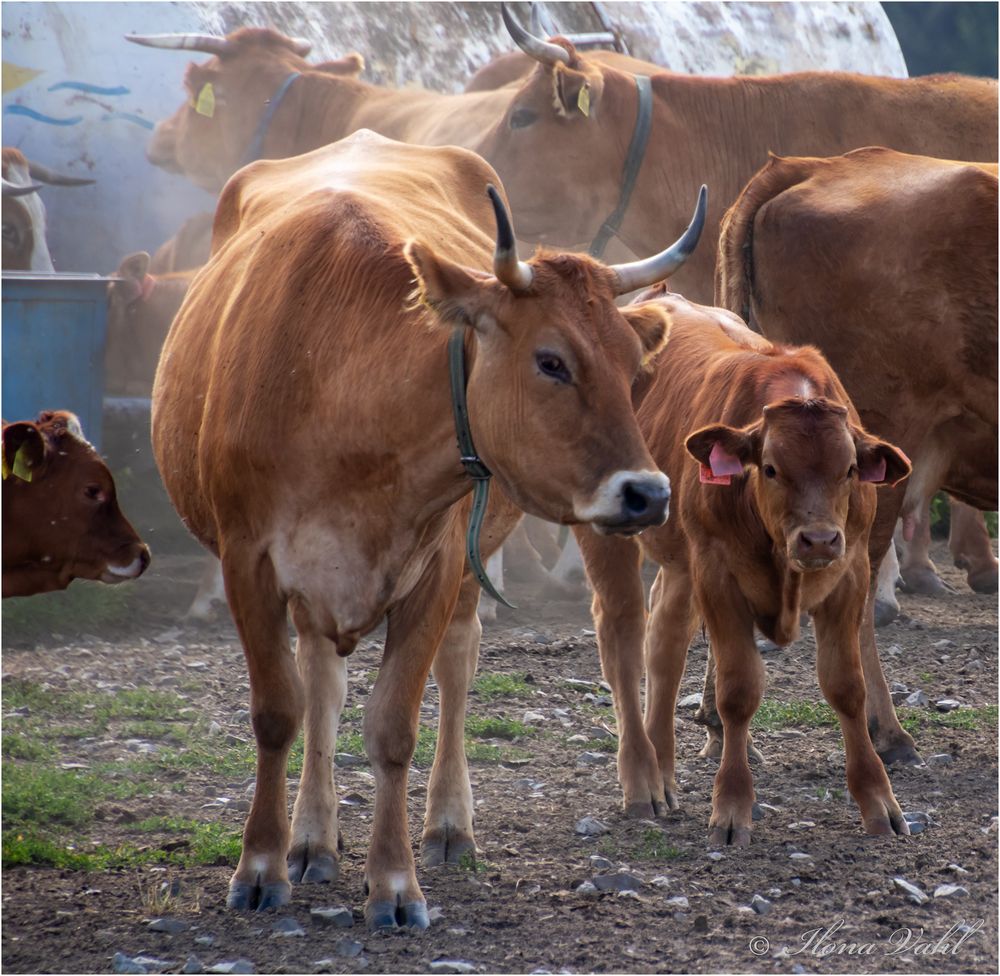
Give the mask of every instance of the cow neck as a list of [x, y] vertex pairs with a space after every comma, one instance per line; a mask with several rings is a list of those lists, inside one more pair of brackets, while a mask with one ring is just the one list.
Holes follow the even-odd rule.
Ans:
[[636, 181], [643, 162], [652, 124], [652, 86], [648, 76], [635, 76], [638, 98], [637, 112], [635, 125], [627, 153], [622, 176], [620, 193], [617, 207], [605, 220], [590, 245], [589, 255], [597, 259], [601, 258], [611, 237], [617, 235], [629, 205]]
[[482, 589], [495, 600], [512, 609], [517, 609], [499, 593], [490, 580], [481, 559], [480, 550], [480, 535], [488, 501], [489, 485], [492, 473], [476, 452], [469, 423], [466, 393], [467, 379], [465, 364], [465, 327], [459, 326], [452, 332], [448, 346], [449, 372], [452, 402], [460, 459], [466, 473], [474, 481], [472, 510], [466, 537], [466, 554], [471, 567]]
[[260, 158], [270, 124], [285, 95], [294, 81], [300, 76], [300, 72], [293, 72], [285, 78], [275, 93], [269, 100], [266, 108], [258, 124], [253, 137], [245, 154], [241, 165], [246, 165]]

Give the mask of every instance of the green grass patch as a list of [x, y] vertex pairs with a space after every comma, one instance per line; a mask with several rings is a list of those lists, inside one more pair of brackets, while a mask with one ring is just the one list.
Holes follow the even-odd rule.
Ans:
[[655, 828], [647, 828], [636, 841], [627, 841], [623, 843], [622, 839], [602, 838], [598, 844], [598, 850], [603, 854], [618, 860], [635, 861], [654, 861], [671, 860], [681, 857], [683, 852], [668, 841], [664, 832]]
[[478, 676], [473, 683], [472, 690], [484, 701], [505, 697], [527, 696], [532, 694], [532, 687], [519, 675], [500, 672], [487, 672]]
[[520, 721], [497, 717], [480, 717], [472, 715], [467, 715], [465, 724], [466, 736], [482, 739], [497, 738], [509, 740], [513, 740], [534, 735], [534, 730]]
[[904, 729], [912, 734], [924, 728], [937, 726], [972, 731], [996, 729], [998, 718], [998, 705], [990, 705], [977, 708], [962, 708], [949, 712], [941, 713], [924, 709], [901, 707], [896, 710]]
[[111, 798], [122, 798], [135, 794], [130, 787], [94, 770], [66, 770], [39, 765], [26, 765], [6, 761], [3, 765], [2, 799], [4, 828], [25, 827], [33, 829], [50, 825], [81, 827], [92, 821], [95, 807], [101, 801]]
[[11, 732], [5, 732], [2, 741], [2, 756], [6, 759], [18, 759], [28, 761], [42, 761], [54, 759], [56, 753], [55, 749], [48, 743], [39, 740], [37, 736], [26, 736]]
[[782, 702], [766, 698], [761, 704], [751, 723], [752, 728], [766, 729], [774, 729], [797, 726], [815, 727], [830, 726], [838, 726], [839, 722], [834, 712], [827, 704], [804, 701]]
[[65, 590], [32, 596], [4, 599], [0, 614], [5, 640], [9, 643], [51, 641], [54, 634], [64, 635], [68, 639], [81, 633], [98, 632], [103, 628], [129, 620], [136, 593], [134, 586], [128, 584], [110, 585], [90, 581], [76, 580]]
[[605, 739], [591, 739], [584, 743], [573, 743], [574, 748], [581, 748], [583, 751], [596, 752], [617, 753], [618, 747], [618, 741], [615, 737]]

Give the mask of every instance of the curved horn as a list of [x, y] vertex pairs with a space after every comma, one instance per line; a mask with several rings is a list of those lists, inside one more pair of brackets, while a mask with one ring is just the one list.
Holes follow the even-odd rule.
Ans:
[[19, 197], [40, 190], [41, 184], [15, 184], [5, 179], [2, 179], [2, 196], [7, 197]]
[[292, 51], [301, 57], [306, 57], [312, 49], [312, 43], [304, 38], [288, 38]]
[[57, 173], [43, 165], [32, 161], [28, 166], [30, 175], [35, 179], [47, 184], [53, 185], [70, 186], [90, 185], [95, 184], [95, 180], [67, 176]]
[[660, 253], [643, 260], [610, 267], [618, 276], [618, 287], [617, 291], [619, 295], [654, 284], [667, 278], [680, 268], [693, 252], [698, 242], [704, 226], [707, 207], [707, 187], [702, 185], [692, 220], [680, 238], [673, 244]]
[[516, 44], [528, 55], [541, 63], [553, 66], [558, 63], [569, 66], [570, 56], [566, 49], [559, 45], [550, 43], [533, 36], [517, 23], [508, 9], [505, 3], [501, 3], [501, 11], [505, 26]]
[[494, 275], [515, 294], [529, 289], [533, 279], [533, 271], [531, 267], [518, 259], [516, 244], [509, 215], [502, 199], [494, 186], [490, 183], [486, 188], [494, 209], [497, 227], [497, 238], [494, 256]]
[[193, 50], [215, 55], [222, 55], [229, 49], [229, 43], [226, 38], [209, 35], [190, 33], [177, 33], [179, 34], [125, 35], [126, 40], [137, 44], [156, 48], [182, 50]]

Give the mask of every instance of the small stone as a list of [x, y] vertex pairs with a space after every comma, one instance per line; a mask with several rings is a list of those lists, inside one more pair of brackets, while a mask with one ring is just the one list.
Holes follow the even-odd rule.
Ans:
[[434, 906], [428, 909], [428, 918], [430, 922], [437, 922], [444, 918], [444, 910], [439, 906]]
[[148, 926], [149, 930], [159, 932], [170, 934], [177, 934], [185, 931], [190, 928], [190, 923], [182, 919], [165, 917], [152, 919]]
[[921, 811], [904, 811], [903, 814], [904, 819], [909, 823], [920, 823], [926, 825], [931, 824], [931, 819], [928, 813]]
[[367, 760], [363, 757], [359, 757], [346, 753], [336, 753], [334, 758], [335, 764], [338, 768], [346, 768], [359, 766], [367, 764]]
[[589, 880], [581, 883], [575, 890], [576, 894], [588, 897], [592, 897], [599, 894], [598, 888]]
[[928, 901], [928, 896], [917, 886], [900, 877], [894, 877], [893, 884], [906, 895], [909, 900], [919, 905]]
[[968, 870], [954, 863], [947, 864], [948, 869], [956, 873], [961, 874], [967, 874], [970, 872]]
[[522, 721], [525, 724], [536, 724], [545, 722], [546, 718], [543, 714], [537, 711], [526, 711], [523, 716]]
[[665, 905], [670, 908], [685, 911], [689, 909], [689, 902], [688, 898], [682, 895], [678, 895], [670, 897], [665, 900]]
[[709, 930], [709, 926], [707, 916], [703, 915], [697, 915], [693, 921], [693, 928], [696, 933], [707, 933]]
[[602, 835], [609, 832], [610, 828], [595, 818], [589, 816], [585, 816], [578, 821], [575, 826], [575, 832], [580, 835], [593, 837]]
[[432, 961], [429, 965], [429, 969], [433, 973], [462, 974], [474, 973], [477, 970], [475, 964], [465, 961], [453, 959], [440, 959]]
[[594, 766], [603, 766], [609, 763], [611, 758], [608, 753], [587, 751], [581, 754], [577, 761], [577, 765]]
[[938, 712], [949, 712], [961, 708], [961, 703], [954, 699], [947, 698], [936, 701], [935, 703], [935, 707]]
[[934, 889], [933, 898], [939, 898], [957, 896], [969, 896], [969, 890], [962, 886], [951, 884], [941, 884]]
[[801, 831], [811, 829], [816, 826], [815, 822], [809, 821], [796, 821], [788, 825], [788, 830]]
[[252, 974], [256, 972], [253, 963], [245, 959], [239, 959], [234, 961], [224, 961], [214, 965], [207, 970], [208, 973], [233, 974]]
[[182, 974], [199, 974], [205, 972], [205, 968], [196, 955], [189, 955], [181, 971]]
[[223, 727], [217, 721], [213, 720], [208, 727], [208, 735], [213, 736], [217, 736], [223, 734]]
[[278, 920], [272, 928], [272, 936], [293, 937], [306, 936], [305, 932], [294, 917], [286, 917]]
[[922, 691], [918, 690], [908, 695], [905, 700], [904, 704], [911, 707], [927, 707], [930, 701], [927, 695]]
[[612, 869], [614, 867], [614, 863], [609, 859], [601, 855], [595, 855], [590, 855], [590, 860], [591, 868], [596, 871], [604, 871]]
[[597, 686], [595, 682], [582, 679], [572, 678], [564, 679], [566, 684], [575, 689], [581, 691], [593, 691]]
[[706, 856], [711, 860], [718, 861], [723, 859], [724, 855], [721, 851], [709, 851]]
[[597, 875], [592, 880], [595, 887], [600, 891], [624, 891], [629, 890], [634, 891], [643, 886], [643, 881], [633, 875], [623, 872], [613, 873], [615, 874]]
[[114, 973], [135, 974], [142, 974], [147, 973], [147, 970], [139, 961], [120, 952], [116, 952], [112, 960], [112, 969]]
[[771, 908], [771, 902], [766, 899], [759, 894], [755, 894], [751, 900], [750, 908], [759, 915], [767, 915]]
[[687, 710], [696, 709], [700, 707], [702, 702], [702, 695], [699, 693], [694, 693], [683, 697], [677, 703], [677, 708]]
[[955, 642], [949, 639], [942, 639], [935, 642], [931, 645], [934, 650], [948, 650], [956, 647]]
[[335, 950], [338, 956], [349, 958], [354, 958], [360, 955], [363, 949], [362, 943], [352, 939], [345, 937], [338, 942]]
[[340, 906], [336, 907], [318, 907], [310, 910], [310, 917], [314, 923], [341, 928], [353, 927], [354, 922], [353, 913], [347, 907]]
[[144, 955], [139, 955], [133, 960], [144, 967], [144, 971], [148, 973], [161, 973], [167, 970], [176, 968], [177, 962], [162, 960]]
[[752, 820], [754, 822], [764, 819], [765, 813], [760, 804], [755, 802], [752, 806], [751, 814]]
[[617, 738], [615, 734], [602, 726], [590, 728], [589, 733], [591, 739], [604, 741]]
[[984, 666], [982, 660], [974, 659], [965, 663], [965, 665], [959, 671], [963, 673], [972, 673], [981, 670]]
[[953, 761], [953, 757], [947, 753], [942, 753], [929, 756], [926, 761], [927, 765], [932, 766], [950, 765]]
[[811, 855], [807, 853], [799, 852], [792, 852], [789, 856], [790, 859], [795, 860], [800, 860], [811, 859]]
[[567, 738], [569, 739], [565, 740], [569, 743], [584, 743], [590, 741], [589, 737], [579, 733], [577, 733]]
[[908, 689], [906, 685], [898, 681], [893, 681], [890, 685], [890, 692], [892, 693], [903, 692], [908, 693]]
[[214, 945], [216, 940], [214, 935], [209, 934], [196, 936], [194, 940], [197, 944], [203, 945], [207, 947]]

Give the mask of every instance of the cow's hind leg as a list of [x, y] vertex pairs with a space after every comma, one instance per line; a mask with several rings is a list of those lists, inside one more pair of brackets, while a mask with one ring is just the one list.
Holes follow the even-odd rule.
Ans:
[[291, 892], [286, 863], [289, 838], [286, 786], [287, 757], [302, 720], [303, 697], [301, 684], [288, 639], [285, 602], [278, 590], [273, 567], [268, 556], [253, 552], [223, 554], [223, 570], [229, 604], [242, 641], [249, 672], [251, 717], [257, 744], [256, 789], [244, 831], [241, 858], [231, 883], [227, 903], [230, 908], [262, 910], [279, 907], [289, 901]]
[[468, 571], [464, 578], [457, 606], [433, 663], [433, 671], [440, 695], [439, 725], [434, 762], [428, 785], [425, 823], [422, 841], [424, 865], [432, 866], [447, 862], [460, 863], [464, 857], [475, 859], [472, 798], [464, 739], [465, 719], [468, 691], [475, 676], [482, 628], [477, 613], [480, 591], [479, 582]]
[[337, 654], [336, 645], [313, 629], [306, 608], [293, 604], [292, 618], [298, 632], [296, 658], [305, 693], [304, 748], [303, 768], [292, 817], [291, 843], [287, 858], [289, 877], [293, 883], [334, 882], [339, 872], [338, 858], [340, 845], [337, 800], [334, 778], [334, 758], [339, 721], [347, 696], [346, 658]]
[[[702, 758], [721, 759], [724, 739], [723, 723], [719, 715], [716, 703], [716, 671], [714, 655], [710, 643], [708, 649], [705, 676], [701, 703], [694, 715], [694, 720], [706, 727], [706, 741], [699, 753]], [[764, 757], [753, 741], [752, 736], [747, 733], [747, 750], [748, 758], [751, 762], [764, 763]]]
[[968, 586], [977, 593], [996, 593], [998, 589], [998, 562], [993, 550], [983, 513], [951, 498], [951, 513], [949, 545], [956, 567], [966, 571]]

